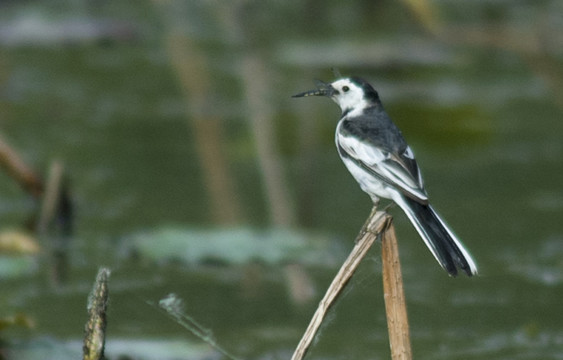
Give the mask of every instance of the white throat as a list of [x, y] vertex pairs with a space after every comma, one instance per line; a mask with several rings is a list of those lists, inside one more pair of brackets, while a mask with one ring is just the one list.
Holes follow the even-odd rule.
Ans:
[[355, 97], [353, 98], [349, 97], [341, 98], [332, 98], [339, 106], [343, 112], [347, 112], [347, 116], [361, 115], [365, 108], [369, 107], [369, 103], [363, 99], [363, 96], [359, 97], [360, 98]]
[[337, 92], [331, 97], [339, 106], [343, 112], [354, 113], [360, 113], [370, 104], [365, 99], [363, 89], [348, 79], [347, 78], [334, 81], [331, 85]]

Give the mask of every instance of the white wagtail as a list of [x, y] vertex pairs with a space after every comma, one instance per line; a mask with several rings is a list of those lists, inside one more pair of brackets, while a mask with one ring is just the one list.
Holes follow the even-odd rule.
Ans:
[[342, 108], [342, 115], [336, 130], [336, 145], [341, 158], [348, 169], [358, 182], [362, 190], [369, 194], [375, 205], [382, 198], [390, 199], [400, 206], [439, 263], [450, 275], [455, 276], [460, 268], [469, 276], [477, 274], [477, 268], [471, 256], [462, 244], [430, 205], [421, 174], [413, 153], [399, 130], [385, 111], [376, 90], [364, 80], [356, 77], [338, 79], [331, 83], [317, 82], [317, 89], [294, 95], [294, 97], [317, 96], [328, 96]]

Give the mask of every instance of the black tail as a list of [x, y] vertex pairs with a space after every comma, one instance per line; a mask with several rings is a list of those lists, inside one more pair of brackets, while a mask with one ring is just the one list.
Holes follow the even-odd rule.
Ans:
[[463, 246], [463, 245], [441, 219], [430, 205], [421, 204], [410, 198], [402, 198], [402, 203], [399, 204], [413, 224], [420, 235], [434, 256], [443, 268], [452, 276], [456, 276], [458, 272], [458, 268], [462, 269], [469, 277], [477, 273], [477, 268], [470, 254]]

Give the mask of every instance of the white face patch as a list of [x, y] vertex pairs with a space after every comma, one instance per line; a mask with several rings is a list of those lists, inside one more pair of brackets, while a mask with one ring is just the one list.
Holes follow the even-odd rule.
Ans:
[[340, 79], [330, 84], [338, 93], [331, 97], [340, 107], [342, 111], [358, 109], [362, 109], [368, 105], [364, 98], [364, 93], [362, 88], [352, 82], [348, 79]]

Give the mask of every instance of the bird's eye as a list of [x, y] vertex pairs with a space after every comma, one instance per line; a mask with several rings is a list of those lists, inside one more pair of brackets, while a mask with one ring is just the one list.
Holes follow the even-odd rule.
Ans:
[[345, 86], [342, 88], [343, 92], [348, 92], [350, 90], [348, 86]]

